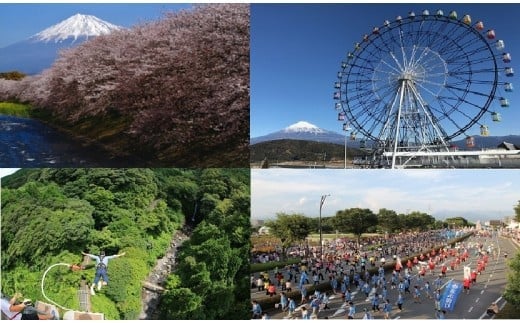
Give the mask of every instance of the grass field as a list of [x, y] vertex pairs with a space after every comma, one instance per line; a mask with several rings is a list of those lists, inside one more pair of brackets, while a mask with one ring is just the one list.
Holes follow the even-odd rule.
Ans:
[[2, 114], [20, 117], [30, 117], [32, 109], [30, 105], [17, 103], [5, 102], [0, 102], [0, 114]]

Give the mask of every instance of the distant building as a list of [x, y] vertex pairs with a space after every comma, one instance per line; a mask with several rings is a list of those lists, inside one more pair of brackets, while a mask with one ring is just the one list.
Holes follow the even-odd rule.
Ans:
[[504, 142], [503, 142], [496, 147], [500, 149], [511, 150], [520, 150], [520, 147], [516, 146], [515, 144]]
[[490, 220], [489, 222], [489, 226], [496, 227], [502, 226], [503, 224], [504, 223], [500, 220]]
[[516, 219], [511, 219], [506, 228], [509, 229], [519, 229], [520, 227], [520, 223], [515, 220]]

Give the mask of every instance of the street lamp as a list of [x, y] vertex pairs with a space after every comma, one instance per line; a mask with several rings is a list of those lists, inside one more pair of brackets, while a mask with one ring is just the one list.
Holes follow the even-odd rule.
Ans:
[[348, 168], [347, 167], [347, 137], [348, 131], [350, 131], [351, 130], [348, 123], [343, 123], [343, 131], [345, 131], [345, 135], [344, 152], [344, 169]]
[[321, 197], [319, 215], [319, 225], [320, 243], [320, 256], [322, 260], [323, 258], [323, 252], [322, 233], [322, 226], [321, 221], [322, 207], [324, 203], [327, 196], [330, 196], [330, 194], [326, 194], [328, 195], [322, 195]]

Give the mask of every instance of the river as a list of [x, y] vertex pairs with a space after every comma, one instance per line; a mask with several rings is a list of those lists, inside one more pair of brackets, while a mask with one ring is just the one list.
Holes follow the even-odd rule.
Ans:
[[115, 157], [100, 148], [85, 144], [72, 138], [67, 134], [58, 131], [37, 120], [12, 116], [0, 115], [0, 168], [21, 168], [46, 167], [135, 167], [136, 162], [127, 158]]

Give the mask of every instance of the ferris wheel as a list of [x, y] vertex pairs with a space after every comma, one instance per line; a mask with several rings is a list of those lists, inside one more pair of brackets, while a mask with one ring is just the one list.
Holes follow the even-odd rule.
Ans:
[[479, 126], [482, 137], [489, 134], [488, 121], [498, 122], [502, 119], [499, 109], [509, 107], [507, 92], [513, 91], [512, 83], [506, 80], [514, 75], [513, 68], [509, 66], [511, 55], [505, 51], [505, 42], [497, 37], [493, 29], [485, 29], [483, 21], [473, 22], [468, 14], [459, 19], [455, 10], [445, 15], [441, 9], [432, 14], [425, 9], [420, 15], [410, 11], [406, 17], [397, 16], [392, 22], [388, 20], [360, 38], [342, 62], [335, 84], [334, 99], [339, 121], [343, 121], [343, 130], [352, 130], [351, 139], [358, 135], [363, 136], [360, 142], [361, 149], [369, 142], [376, 153], [395, 157], [401, 153], [449, 151], [452, 139], [465, 134], [468, 147], [475, 143], [469, 132]]

